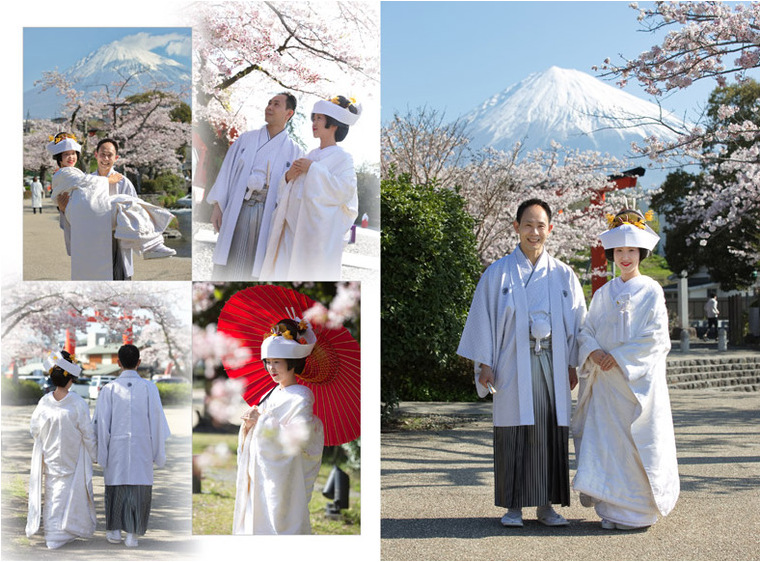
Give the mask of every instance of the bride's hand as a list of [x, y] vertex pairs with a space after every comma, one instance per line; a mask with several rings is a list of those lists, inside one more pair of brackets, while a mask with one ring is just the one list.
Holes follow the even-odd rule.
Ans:
[[123, 175], [119, 173], [115, 172], [108, 176], [108, 181], [109, 185], [112, 185], [118, 183], [123, 179]]
[[286, 181], [288, 182], [292, 181], [296, 179], [301, 175], [307, 173], [311, 165], [312, 161], [306, 158], [301, 158], [295, 161], [294, 161], [290, 168], [286, 174]]
[[590, 359], [596, 364], [604, 371], [607, 371], [618, 365], [616, 361], [613, 356], [605, 352], [600, 349], [597, 349], [590, 354]]

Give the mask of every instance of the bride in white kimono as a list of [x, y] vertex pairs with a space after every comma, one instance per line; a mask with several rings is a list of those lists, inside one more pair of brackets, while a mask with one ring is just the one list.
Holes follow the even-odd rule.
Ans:
[[[55, 549], [78, 537], [89, 538], [93, 536], [96, 526], [96, 517], [92, 486], [92, 464], [97, 455], [97, 445], [88, 405], [80, 396], [69, 391], [81, 369], [66, 352], [54, 353], [44, 361], [45, 367], [50, 369], [50, 378], [57, 388], [42, 397], [32, 415], [30, 427], [34, 442], [30, 475], [28, 512], [26, 534], [30, 538], [39, 530], [41, 514], [43, 518], [45, 539], [48, 549]], [[45, 498], [43, 512], [42, 505], [43, 474]]]
[[63, 211], [71, 227], [71, 280], [113, 280], [112, 233], [123, 249], [130, 249], [140, 252], [145, 259], [170, 257], [177, 252], [165, 246], [162, 233], [174, 217], [169, 211], [132, 196], [121, 194], [109, 195], [109, 184], [116, 183], [122, 178], [122, 174], [114, 173], [106, 177], [86, 174], [74, 167], [82, 148], [73, 136], [67, 133], [59, 133], [47, 146], [48, 151], [55, 157], [60, 167], [53, 176], [51, 197], [55, 200], [62, 194], [69, 194], [69, 199]]
[[578, 337], [579, 345], [580, 380], [578, 404], [571, 425], [575, 442], [578, 468], [572, 487], [579, 492], [582, 505], [595, 507], [603, 528], [624, 530], [647, 527], [655, 523], [659, 514], [665, 516], [673, 509], [679, 494], [679, 480], [674, 432], [666, 378], [666, 358], [670, 348], [668, 318], [663, 290], [656, 281], [639, 273], [639, 262], [651, 252], [660, 238], [645, 223], [645, 219], [639, 212], [626, 210], [610, 218], [612, 227], [600, 235], [608, 259], [614, 261], [621, 272], [620, 277], [611, 280], [594, 294], [585, 322]]
[[341, 278], [341, 262], [344, 246], [344, 237], [358, 215], [357, 179], [352, 156], [336, 144], [345, 138], [351, 125], [355, 124], [361, 115], [361, 106], [341, 95], [329, 101], [321, 99], [314, 104], [312, 115], [313, 136], [320, 140], [320, 146], [294, 162], [280, 182], [277, 192], [277, 204], [273, 215], [260, 280], [337, 280]]
[[284, 319], [275, 326], [271, 335], [262, 342], [261, 356], [276, 387], [243, 416], [238, 445], [238, 465], [233, 530], [233, 534], [285, 535], [312, 534], [308, 507], [321, 462], [324, 439], [322, 422], [313, 413], [314, 398], [310, 389], [297, 383], [296, 375], [302, 372], [306, 358], [312, 351], [317, 338], [306, 321]]

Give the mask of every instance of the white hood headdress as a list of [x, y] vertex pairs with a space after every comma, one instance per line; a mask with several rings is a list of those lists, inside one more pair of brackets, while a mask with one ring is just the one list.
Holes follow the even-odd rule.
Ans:
[[[66, 374], [70, 374], [76, 378], [83, 372], [81, 367], [65, 359], [60, 351], [53, 351], [43, 361], [43, 365], [45, 369], [49, 374], [52, 369], [57, 366], [64, 370]], [[69, 356], [73, 359], [73, 355]]]
[[362, 112], [361, 104], [351, 102], [357, 110], [356, 114], [338, 105], [336, 97], [331, 100], [318, 100], [314, 105], [312, 113], [327, 115], [346, 125], [351, 126], [355, 124], [359, 118]]
[[47, 146], [47, 150], [53, 155], [59, 154], [66, 151], [73, 150], [81, 153], [82, 148], [74, 136], [66, 133], [59, 134], [54, 138], [50, 138], [50, 142]]
[[306, 330], [304, 335], [292, 334], [288, 331], [281, 332], [277, 327], [272, 329], [271, 335], [264, 339], [261, 346], [261, 359], [275, 358], [286, 359], [297, 359], [304, 358], [310, 355], [314, 347], [317, 339], [309, 321], [296, 317], [292, 310], [291, 317], [301, 328]]
[[651, 219], [651, 211], [644, 216], [635, 211], [626, 211], [614, 216], [608, 215], [610, 229], [598, 235], [600, 240], [606, 250], [621, 247], [630, 247], [643, 248], [652, 251], [660, 240], [659, 236], [644, 222]]

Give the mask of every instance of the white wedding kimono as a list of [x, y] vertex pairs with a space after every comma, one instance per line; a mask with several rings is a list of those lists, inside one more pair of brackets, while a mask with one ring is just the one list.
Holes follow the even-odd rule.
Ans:
[[125, 370], [113, 381], [103, 387], [96, 403], [94, 421], [98, 444], [98, 462], [103, 469], [105, 486], [132, 485], [153, 485], [153, 464], [160, 468], [166, 463], [165, 441], [171, 435], [162, 406], [158, 390], [154, 383], [144, 379], [134, 370]]
[[142, 251], [164, 241], [162, 234], [174, 216], [169, 211], [128, 195], [110, 195], [107, 176], [87, 175], [75, 167], [62, 167], [53, 176], [51, 197], [55, 200], [60, 193], [70, 193], [70, 198], [64, 214], [70, 226], [71, 280], [113, 280], [112, 236], [118, 239], [122, 248]]
[[291, 535], [311, 533], [308, 505], [312, 495], [315, 480], [320, 469], [324, 439], [322, 422], [313, 413], [314, 398], [310, 389], [302, 385], [294, 384], [283, 388], [279, 386], [258, 406], [261, 413], [254, 427], [245, 434], [243, 425], [239, 433], [237, 485], [233, 527], [233, 534]]
[[71, 391], [59, 402], [51, 392], [41, 398], [31, 417], [30, 430], [34, 440], [29, 487], [29, 505], [26, 534], [29, 538], [39, 530], [42, 496], [42, 475], [45, 474], [44, 528], [46, 543], [58, 545], [78, 537], [92, 538], [96, 527], [96, 516], [92, 486], [92, 464], [97, 455], [96, 441], [87, 403], [79, 396]]
[[[658, 283], [648, 277], [640, 275], [626, 282], [614, 278], [595, 293], [585, 322], [579, 336], [580, 381], [578, 405], [572, 423], [578, 466], [572, 488], [582, 494], [582, 502], [587, 505], [594, 504], [598, 515], [613, 522], [637, 527], [654, 524], [658, 514], [667, 515], [673, 508], [679, 495], [679, 480], [674, 433], [666, 377], [666, 358], [670, 348], [668, 318], [663, 290]], [[612, 355], [620, 367], [603, 372], [588, 356], [598, 348]]]
[[[518, 246], [514, 252], [492, 264], [483, 274], [478, 284], [457, 352], [478, 364], [490, 365], [494, 373], [496, 393], [493, 397], [493, 424], [497, 427], [534, 425], [534, 418], [532, 394], [530, 324], [541, 322], [539, 318], [532, 319], [529, 313], [529, 299], [521, 272], [522, 262], [529, 262]], [[537, 261], [534, 275], [546, 274], [549, 278], [549, 300], [555, 413], [558, 426], [568, 426], [570, 421], [571, 403], [568, 368], [577, 366], [577, 351], [576, 336], [586, 313], [584, 296], [578, 280], [571, 268], [550, 256], [544, 251]], [[480, 384], [476, 375], [477, 394], [482, 398], [488, 394], [488, 389]]]
[[[119, 267], [123, 273], [124, 277], [129, 279], [134, 275], [133, 258], [133, 250], [128, 247], [123, 247], [117, 240], [118, 250], [118, 255], [114, 258], [120, 261]], [[125, 176], [117, 183], [108, 185], [110, 195], [115, 195], [119, 194], [131, 196], [137, 198], [137, 193], [131, 181]], [[59, 213], [59, 225], [64, 232], [64, 239], [68, 255], [71, 256], [71, 227], [64, 213]], [[98, 172], [96, 171], [89, 175], [99, 176]], [[109, 176], [115, 172], [112, 168], [108, 174]]]
[[222, 223], [213, 256], [213, 263], [226, 266], [237, 221], [249, 184], [253, 190], [268, 186], [261, 225], [251, 225], [259, 230], [259, 234], [252, 275], [255, 278], [259, 276], [269, 233], [271, 216], [277, 199], [278, 183], [293, 162], [302, 156], [302, 150], [290, 137], [285, 129], [270, 139], [266, 125], [260, 129], [243, 133], [228, 150], [214, 184], [207, 196], [207, 203], [212, 204], [217, 203], [222, 211]]
[[260, 278], [264, 280], [288, 280], [299, 281], [322, 280], [339, 280], [341, 276], [341, 262], [344, 245], [344, 237], [358, 215], [357, 179], [352, 156], [335, 144], [324, 149], [314, 149], [305, 157], [313, 161], [307, 173], [286, 184], [284, 176], [278, 189], [278, 198]]

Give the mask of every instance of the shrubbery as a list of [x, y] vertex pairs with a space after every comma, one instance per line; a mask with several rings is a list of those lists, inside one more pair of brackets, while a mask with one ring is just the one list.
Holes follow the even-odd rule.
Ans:
[[2, 394], [2, 404], [7, 405], [23, 405], [36, 404], [43, 395], [43, 391], [36, 382], [28, 380], [21, 380], [14, 383], [12, 379], [8, 378], [2, 378], [2, 386], [0, 390]]
[[190, 383], [186, 384], [168, 383], [157, 382], [156, 387], [158, 388], [161, 401], [164, 406], [176, 404], [189, 404], [191, 397], [192, 387]]
[[465, 201], [457, 192], [432, 185], [412, 185], [407, 174], [383, 179], [381, 191], [381, 213], [383, 224], [381, 240], [383, 276], [381, 288], [382, 374], [381, 399], [388, 409], [399, 400], [458, 400], [474, 398], [471, 364], [455, 354], [475, 288], [481, 273], [473, 230], [473, 220], [465, 210]]

